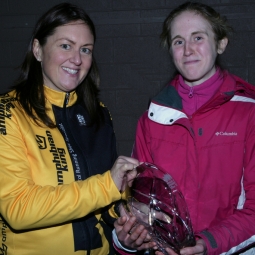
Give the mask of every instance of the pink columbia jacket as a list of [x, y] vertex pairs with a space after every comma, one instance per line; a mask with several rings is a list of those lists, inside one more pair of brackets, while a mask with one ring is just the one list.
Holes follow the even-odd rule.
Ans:
[[135, 144], [132, 156], [142, 161], [154, 163], [169, 173], [176, 181], [186, 200], [189, 209], [194, 231], [199, 236], [207, 242], [208, 255], [230, 254], [243, 249], [255, 241], [255, 87], [235, 76], [223, 71], [223, 82], [220, 88], [212, 98], [195, 112], [192, 116], [188, 117], [183, 110], [182, 101], [177, 91], [178, 81], [178, 76], [152, 100], [149, 108], [140, 119], [138, 123]]

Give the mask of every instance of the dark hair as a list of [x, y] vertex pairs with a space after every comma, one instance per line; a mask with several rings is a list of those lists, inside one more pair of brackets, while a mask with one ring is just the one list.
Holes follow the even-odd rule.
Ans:
[[[94, 24], [90, 18], [83, 9], [75, 5], [68, 3], [62, 3], [53, 7], [40, 17], [36, 25], [32, 34], [30, 42], [23, 62], [20, 68], [21, 72], [19, 77], [14, 86], [17, 93], [17, 99], [27, 114], [40, 126], [41, 122], [51, 128], [55, 127], [54, 123], [47, 114], [47, 109], [45, 109], [45, 100], [43, 84], [44, 84], [41, 66], [41, 63], [37, 61], [33, 53], [33, 45], [34, 39], [38, 40], [41, 46], [45, 45], [49, 36], [53, 35], [57, 27], [61, 26], [74, 21], [82, 20], [89, 28], [93, 36], [95, 42], [96, 37]], [[102, 115], [98, 98], [99, 91], [98, 87], [100, 81], [97, 66], [93, 56], [92, 64], [89, 72], [84, 80], [76, 89], [78, 100], [82, 100], [84, 102], [90, 117], [91, 124], [95, 123], [100, 124], [102, 120]]]
[[232, 29], [227, 23], [227, 21], [225, 17], [221, 17], [221, 15], [212, 8], [209, 6], [201, 3], [193, 2], [187, 2], [183, 4], [172, 10], [165, 20], [163, 24], [163, 28], [160, 38], [161, 36], [161, 42], [163, 46], [168, 48], [169, 50], [171, 47], [171, 26], [173, 19], [182, 13], [186, 11], [189, 11], [194, 12], [200, 15], [207, 20], [210, 24], [215, 35], [215, 39], [216, 43], [223, 39], [224, 37], [228, 38], [232, 31]]

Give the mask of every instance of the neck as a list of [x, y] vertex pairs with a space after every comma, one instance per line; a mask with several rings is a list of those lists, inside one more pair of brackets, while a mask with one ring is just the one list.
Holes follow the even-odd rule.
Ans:
[[211, 78], [216, 73], [217, 69], [214, 65], [213, 68], [205, 75], [207, 76], [198, 80], [192, 81], [184, 79], [184, 81], [187, 85], [191, 87], [199, 85], [203, 83]]

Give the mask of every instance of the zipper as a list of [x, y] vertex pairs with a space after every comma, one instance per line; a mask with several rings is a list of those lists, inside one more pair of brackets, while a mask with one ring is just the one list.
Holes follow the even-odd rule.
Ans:
[[[71, 128], [68, 123], [68, 115], [66, 106], [68, 106], [69, 101], [70, 97], [70, 93], [68, 91], [65, 96], [64, 102], [63, 113], [63, 119], [62, 121], [66, 129], [67, 134], [71, 136], [72, 136], [72, 132], [70, 130]], [[86, 250], [87, 254], [88, 255], [92, 254], [91, 253], [91, 242], [92, 240], [88, 225], [88, 224], [89, 223], [85, 222], [84, 226], [82, 223], [78, 224], [82, 227], [81, 228], [85, 227], [85, 234], [88, 238], [90, 247]], [[87, 176], [89, 176], [89, 172], [87, 169]], [[87, 162], [85, 158], [86, 164], [87, 166]], [[74, 140], [75, 142], [75, 139]], [[88, 169], [88, 166], [87, 167]]]
[[189, 98], [192, 98], [193, 96], [193, 85], [190, 89], [189, 96]]
[[66, 93], [65, 97], [64, 106], [67, 106], [69, 102], [70, 94], [71, 93]]

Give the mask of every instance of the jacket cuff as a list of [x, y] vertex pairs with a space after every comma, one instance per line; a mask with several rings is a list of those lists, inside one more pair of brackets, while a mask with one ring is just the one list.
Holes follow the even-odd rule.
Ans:
[[118, 239], [115, 229], [112, 232], [113, 241], [113, 245], [116, 250], [117, 251], [122, 255], [124, 255], [133, 254], [137, 252], [137, 250], [131, 250], [126, 248], [122, 246]]
[[207, 253], [210, 254], [210, 250], [214, 250], [218, 248], [218, 245], [214, 237], [209, 231], [205, 230], [203, 231], [195, 234], [196, 239], [199, 238], [203, 239], [205, 241], [207, 249]]

